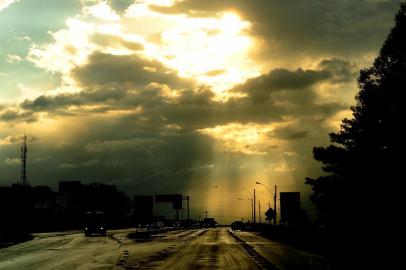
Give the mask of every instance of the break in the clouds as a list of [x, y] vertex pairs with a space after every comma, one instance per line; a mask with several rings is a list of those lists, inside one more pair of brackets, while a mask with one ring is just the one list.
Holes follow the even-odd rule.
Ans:
[[[248, 209], [235, 209], [236, 198], [245, 196], [242, 187], [251, 188], [258, 179], [269, 185], [278, 184], [281, 191], [307, 191], [303, 177], [318, 173], [320, 167], [312, 160], [311, 147], [326, 143], [328, 133], [337, 129], [342, 118], [349, 116], [349, 108], [353, 104], [358, 70], [371, 61], [392, 24], [399, 1], [240, 1], [160, 0], [138, 1], [119, 0], [103, 1], [94, 0], [60, 1], [67, 8], [54, 10], [52, 4], [42, 8], [63, 23], [51, 24], [45, 16], [33, 26], [29, 16], [21, 16], [34, 7], [26, 0], [22, 0], [6, 8], [12, 1], [0, 1], [0, 21], [7, 22], [7, 31], [0, 34], [6, 45], [0, 49], [1, 102], [0, 107], [0, 184], [8, 184], [18, 180], [18, 161], [20, 137], [25, 131], [30, 137], [28, 169], [29, 180], [33, 185], [47, 184], [55, 186], [57, 181], [77, 179], [86, 182], [99, 181], [117, 185], [131, 194], [151, 194], [167, 192], [178, 192], [215, 199], [222, 197], [225, 203], [221, 209], [210, 200], [195, 202], [196, 211], [207, 209], [219, 217], [228, 211], [228, 218], [249, 214]], [[267, 194], [260, 191], [260, 199], [267, 200]], [[18, 23], [13, 18], [20, 15]]]
[[0, 13], [3, 9], [7, 8], [7, 7], [15, 2], [19, 1], [17, 0], [0, 0]]
[[275, 58], [281, 52], [293, 54], [299, 54], [303, 57], [307, 55], [316, 56], [322, 54], [327, 55], [331, 54], [345, 56], [362, 54], [376, 50], [376, 45], [382, 42], [392, 24], [393, 15], [399, 5], [400, 1], [380, 1], [368, 0], [354, 1], [350, 0], [338, 1], [333, 0], [321, 1], [306, 0], [298, 2], [294, 0], [281, 1], [275, 0], [228, 0], [224, 1], [208, 0], [187, 0], [178, 2], [171, 6], [155, 6], [154, 9], [161, 12], [175, 14], [181, 12], [193, 16], [212, 16], [223, 10], [232, 10], [238, 12], [241, 16], [252, 24], [250, 31], [252, 35], [260, 37], [264, 41], [262, 49]]

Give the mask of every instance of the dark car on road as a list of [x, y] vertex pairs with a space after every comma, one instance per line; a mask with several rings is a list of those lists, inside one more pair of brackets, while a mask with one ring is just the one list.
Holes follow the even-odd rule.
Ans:
[[85, 213], [85, 217], [84, 232], [85, 236], [91, 236], [92, 234], [96, 234], [105, 236], [106, 235], [106, 231], [104, 219], [104, 213], [99, 211], [94, 211], [96, 212], [87, 212]]
[[244, 230], [245, 228], [245, 224], [243, 222], [239, 221], [236, 221], [232, 223], [231, 226], [231, 230], [235, 231], [238, 230]]

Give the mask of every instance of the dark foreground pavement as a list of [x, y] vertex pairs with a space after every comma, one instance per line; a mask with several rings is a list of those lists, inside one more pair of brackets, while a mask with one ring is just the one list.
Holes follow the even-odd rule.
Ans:
[[230, 232], [228, 228], [214, 228], [210, 229], [181, 230], [162, 232], [143, 239], [128, 239], [128, 234], [135, 231], [130, 229], [109, 231], [107, 236], [93, 237], [84, 237], [81, 232], [36, 234], [33, 240], [0, 250], [0, 269], [12, 270], [17, 269], [39, 269], [43, 270], [70, 269], [191, 269], [314, 269], [330, 269], [330, 265], [327, 259], [304, 252], [282, 244], [277, 243], [248, 232]]

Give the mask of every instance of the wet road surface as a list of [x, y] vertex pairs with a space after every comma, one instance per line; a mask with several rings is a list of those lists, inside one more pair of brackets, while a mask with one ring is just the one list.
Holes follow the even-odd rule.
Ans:
[[198, 235], [175, 250], [162, 253], [160, 257], [150, 259], [150, 261], [138, 266], [142, 269], [227, 269], [259, 269], [258, 266], [252, 258], [242, 249], [240, 245], [230, 234], [227, 228], [217, 228], [213, 229], [205, 230]]
[[0, 250], [0, 269], [14, 270], [37, 269], [45, 270], [96, 269], [216, 269], [329, 269], [329, 264], [325, 259], [263, 238], [257, 235], [246, 232], [239, 232], [231, 233], [228, 228], [213, 228], [211, 229], [177, 230], [159, 233], [145, 239], [128, 239], [128, 233], [135, 231], [130, 229], [109, 231], [107, 236], [84, 237], [83, 233], [75, 232], [36, 234], [33, 240]]
[[278, 270], [327, 270], [332, 269], [332, 264], [330, 259], [320, 256], [280, 243], [267, 239], [255, 233], [239, 231], [234, 232], [234, 234], [245, 243], [250, 246], [261, 256], [272, 263]]

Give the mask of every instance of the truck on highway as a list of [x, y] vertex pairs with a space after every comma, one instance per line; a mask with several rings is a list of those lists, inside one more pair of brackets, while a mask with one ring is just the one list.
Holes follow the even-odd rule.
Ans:
[[104, 218], [104, 212], [98, 211], [89, 211], [91, 212], [86, 212], [84, 216], [84, 232], [85, 236], [91, 236], [92, 234], [96, 234], [105, 236], [106, 234], [106, 230]]

